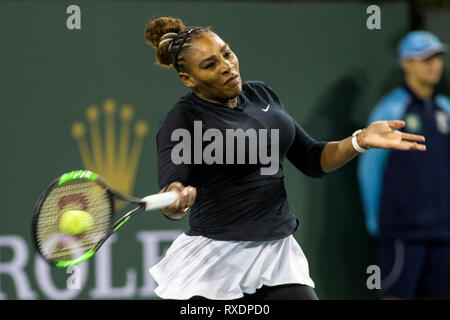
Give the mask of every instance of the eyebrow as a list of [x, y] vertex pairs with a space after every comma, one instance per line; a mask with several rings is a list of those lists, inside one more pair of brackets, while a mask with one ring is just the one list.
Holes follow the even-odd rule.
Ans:
[[[204, 64], [202, 63], [206, 62], [210, 60], [212, 60], [216, 57], [213, 55], [211, 56], [210, 56], [200, 61], [199, 65]], [[226, 43], [221, 47], [220, 52], [222, 52], [228, 47], [229, 47], [228, 43]]]

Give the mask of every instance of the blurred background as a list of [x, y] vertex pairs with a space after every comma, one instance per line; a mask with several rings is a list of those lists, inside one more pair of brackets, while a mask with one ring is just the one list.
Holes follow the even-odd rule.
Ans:
[[[155, 49], [145, 42], [144, 31], [148, 21], [160, 16], [180, 17], [187, 26], [209, 26], [229, 44], [238, 57], [243, 80], [262, 80], [273, 88], [288, 111], [315, 139], [325, 141], [343, 139], [365, 125], [370, 112], [378, 100], [402, 81], [402, 74], [398, 65], [396, 48], [399, 40], [410, 30], [423, 29], [433, 32], [446, 44], [450, 44], [450, 1], [143, 1], [9, 1], [1, 0], [0, 5], [0, 141], [2, 177], [0, 181], [0, 299], [153, 299], [155, 285], [147, 270], [156, 263], [175, 237], [188, 227], [188, 218], [178, 222], [168, 221], [160, 213], [142, 214], [129, 223], [102, 248], [94, 258], [80, 265], [83, 277], [78, 290], [67, 289], [67, 280], [76, 271], [50, 268], [37, 254], [31, 239], [31, 219], [35, 202], [46, 186], [61, 173], [77, 169], [104, 170], [101, 166], [86, 161], [87, 155], [99, 154], [107, 158], [105, 145], [110, 144], [126, 152], [127, 171], [115, 166], [108, 177], [118, 189], [136, 196], [158, 193], [155, 136], [160, 120], [179, 98], [188, 92], [172, 69], [166, 70], [156, 65]], [[378, 299], [378, 292], [367, 288], [367, 267], [376, 263], [375, 241], [366, 232], [356, 173], [356, 160], [339, 170], [318, 180], [301, 175], [289, 162], [285, 162], [286, 188], [291, 209], [301, 222], [295, 235], [308, 259], [311, 277], [315, 282], [317, 295], [322, 299]], [[374, 4], [380, 7], [382, 29], [368, 29], [366, 23], [368, 18], [367, 7]], [[67, 29], [68, 7], [74, 4], [80, 8], [82, 29]], [[444, 77], [439, 89], [450, 96], [450, 58], [446, 54]], [[104, 129], [107, 120], [114, 124], [109, 132]], [[94, 142], [96, 129], [100, 134], [100, 145]]]

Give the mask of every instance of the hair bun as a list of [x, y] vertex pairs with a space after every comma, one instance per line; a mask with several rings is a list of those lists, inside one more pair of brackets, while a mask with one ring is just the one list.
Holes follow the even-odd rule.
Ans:
[[181, 19], [168, 17], [160, 17], [149, 22], [146, 28], [145, 33], [145, 37], [149, 43], [151, 43], [157, 50], [157, 54], [158, 62], [163, 65], [171, 65], [169, 50], [168, 49], [171, 41], [164, 41], [174, 37], [170, 37], [169, 33], [173, 33], [177, 34], [181, 32], [186, 29]]
[[161, 47], [161, 45], [167, 42], [168, 43], [170, 43], [178, 34], [179, 33], [170, 32], [165, 34], [161, 37], [161, 41], [159, 43], [158, 47]]

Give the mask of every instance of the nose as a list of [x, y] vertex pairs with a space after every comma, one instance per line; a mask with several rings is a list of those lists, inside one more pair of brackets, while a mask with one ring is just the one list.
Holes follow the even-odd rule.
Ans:
[[230, 73], [233, 67], [233, 65], [230, 61], [223, 59], [222, 60], [221, 73], [224, 74]]
[[434, 58], [430, 60], [429, 67], [433, 70], [440, 70], [438, 69], [442, 68], [442, 61], [438, 58]]

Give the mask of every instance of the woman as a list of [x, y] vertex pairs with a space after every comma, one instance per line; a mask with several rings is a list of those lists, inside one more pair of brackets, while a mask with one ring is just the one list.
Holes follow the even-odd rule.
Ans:
[[239, 71], [239, 62], [229, 45], [207, 27], [185, 27], [180, 19], [162, 17], [149, 22], [145, 33], [146, 39], [157, 48], [157, 61], [164, 66], [172, 66], [185, 86], [193, 91], [180, 99], [161, 122], [157, 137], [158, 161], [158, 177], [161, 191], [180, 191], [181, 198], [161, 212], [169, 219], [181, 219], [189, 212], [190, 230], [180, 235], [174, 242], [160, 263], [149, 270], [159, 285], [155, 291], [158, 296], [168, 299], [317, 299], [309, 273], [307, 260], [293, 235], [299, 223], [290, 212], [286, 197], [281, 162], [285, 157], [307, 176], [318, 177], [337, 169], [352, 159], [360, 152], [364, 152], [370, 148], [390, 148], [404, 150], [425, 150], [425, 146], [416, 142], [423, 142], [425, 137], [408, 134], [395, 130], [404, 126], [403, 121], [382, 121], [374, 123], [344, 140], [325, 143], [315, 141], [289, 116], [276, 94], [265, 83], [258, 81], [242, 82]]

